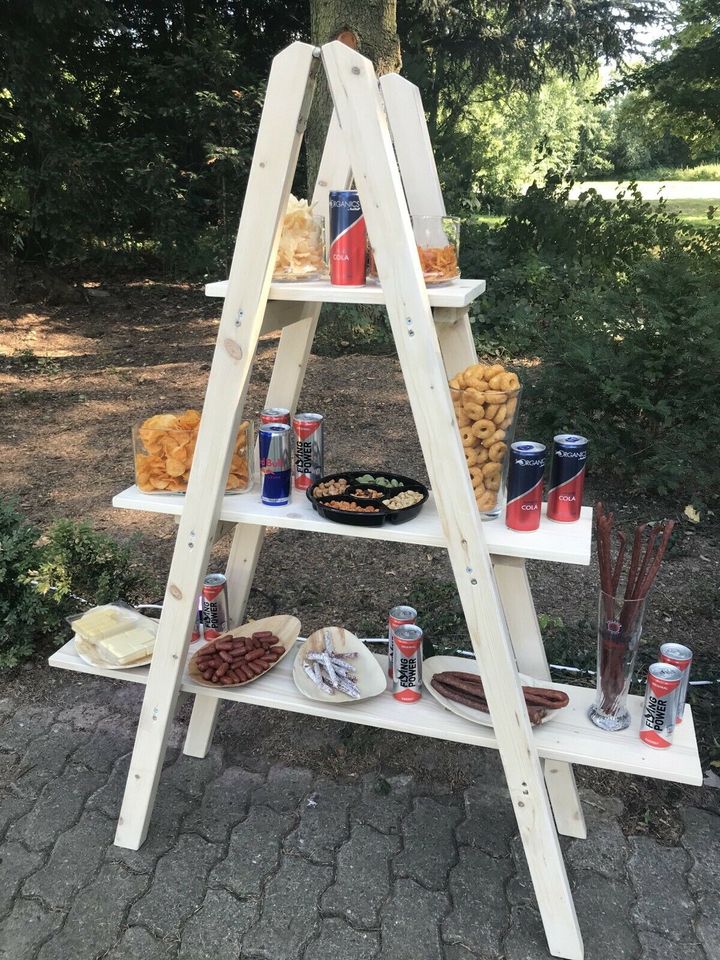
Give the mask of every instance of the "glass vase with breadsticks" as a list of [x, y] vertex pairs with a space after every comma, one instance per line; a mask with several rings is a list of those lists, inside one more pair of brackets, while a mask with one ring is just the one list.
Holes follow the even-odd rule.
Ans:
[[494, 519], [500, 514], [505, 502], [509, 447], [513, 440], [522, 389], [518, 376], [499, 363], [491, 364], [477, 363], [466, 368], [449, 381], [451, 396], [467, 465], [479, 510], [483, 519]]

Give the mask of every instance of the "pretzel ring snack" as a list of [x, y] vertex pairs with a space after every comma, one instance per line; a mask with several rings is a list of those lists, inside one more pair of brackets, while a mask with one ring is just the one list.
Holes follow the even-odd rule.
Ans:
[[489, 379], [489, 385], [491, 390], [502, 390], [506, 389], [505, 384], [505, 379], [506, 375], [504, 371], [500, 373], [497, 373]]
[[480, 419], [474, 423], [471, 429], [472, 436], [482, 441], [493, 435], [495, 431], [495, 425], [491, 420], [485, 419]]
[[482, 466], [483, 476], [487, 478], [498, 475], [499, 476], [502, 468], [501, 463], [497, 462], [489, 461]]
[[505, 439], [506, 434], [504, 430], [500, 429], [495, 431], [493, 435], [489, 438], [483, 441], [482, 442], [482, 446], [489, 449], [496, 443]]
[[460, 388], [458, 377], [456, 376], [449, 381], [449, 387], [453, 390], [459, 390]]
[[476, 462], [477, 465], [481, 465], [485, 464], [488, 460], [488, 450], [481, 446], [482, 447], [476, 448], [475, 452], [477, 457]]
[[506, 403], [507, 397], [505, 392], [496, 390], [490, 390], [485, 392], [485, 403], [490, 404], [502, 404]]
[[485, 477], [484, 479], [485, 489], [492, 491], [498, 491], [500, 487], [500, 473], [491, 477]]
[[463, 448], [468, 468], [473, 467], [478, 463], [478, 451], [473, 447], [465, 447]]
[[509, 372], [505, 374], [503, 385], [501, 389], [508, 391], [513, 391], [519, 389], [520, 383], [518, 376], [513, 372]]
[[488, 511], [494, 508], [497, 502], [497, 498], [494, 492], [490, 490], [485, 490], [482, 495], [476, 498], [476, 501], [479, 511]]
[[507, 446], [504, 442], [500, 441], [492, 445], [489, 450], [489, 459], [494, 462], [501, 463], [505, 456], [507, 450]]
[[482, 487], [484, 484], [484, 480], [481, 468], [475, 467], [470, 467], [470, 475], [472, 484], [474, 488], [478, 487], [478, 486]]
[[469, 427], [460, 427], [460, 434], [462, 442], [463, 447], [473, 447], [475, 443], [475, 438]]
[[499, 406], [494, 417], [488, 419], [493, 419], [496, 424], [500, 424], [506, 419], [507, 413], [507, 404], [503, 404]]
[[497, 374], [501, 374], [505, 372], [504, 368], [502, 364], [496, 363], [487, 368], [485, 375], [485, 379], [489, 381]]
[[484, 419], [485, 411], [482, 405], [475, 403], [469, 403], [464, 408], [466, 415], [475, 421]]

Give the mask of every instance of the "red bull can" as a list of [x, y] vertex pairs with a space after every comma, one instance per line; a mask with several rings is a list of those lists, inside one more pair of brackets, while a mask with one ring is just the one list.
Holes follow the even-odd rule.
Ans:
[[261, 497], [262, 503], [273, 506], [285, 505], [289, 502], [291, 470], [290, 443], [290, 428], [287, 424], [277, 423], [261, 424], [258, 434], [260, 468], [262, 476]]
[[668, 663], [659, 662], [651, 665], [648, 674], [645, 699], [641, 721], [640, 738], [651, 747], [664, 748], [671, 746], [673, 734], [676, 723], [678, 693], [682, 682], [682, 673], [678, 668]]
[[260, 413], [260, 420], [262, 424], [279, 423], [290, 425], [291, 422], [289, 409], [277, 407], [267, 407]]
[[417, 611], [409, 605], [399, 605], [391, 609], [388, 616], [388, 675], [392, 680], [393, 672], [393, 631], [398, 627], [405, 624], [415, 624], [417, 617]]
[[562, 434], [554, 437], [547, 511], [548, 518], [557, 522], [573, 522], [579, 519], [581, 512], [587, 455], [588, 441], [585, 437], [569, 434]]
[[668, 663], [678, 668], [682, 674], [682, 682], [678, 694], [676, 724], [682, 722], [687, 695], [690, 672], [693, 656], [691, 649], [683, 645], [675, 643], [666, 643], [660, 646], [660, 662]]
[[546, 450], [546, 445], [537, 442], [520, 441], [512, 444], [510, 450], [505, 521], [508, 528], [519, 531], [535, 531], [540, 525]]
[[323, 458], [324, 452], [323, 429], [323, 415], [316, 413], [304, 413], [293, 416], [292, 425], [295, 436], [295, 454], [294, 485], [296, 489], [306, 490], [321, 478], [323, 474]]
[[395, 628], [393, 639], [393, 668], [392, 685], [393, 695], [395, 699], [405, 703], [416, 702], [422, 697], [422, 648], [423, 632], [421, 628], [414, 624], [404, 624]]
[[227, 631], [229, 626], [227, 582], [223, 574], [215, 573], [205, 577], [202, 593], [202, 612], [204, 639], [209, 640], [217, 638]]
[[330, 282], [335, 285], [361, 286], [366, 284], [366, 253], [367, 241], [365, 221], [357, 191], [353, 190], [344, 190], [329, 192], [330, 239], [329, 258]]

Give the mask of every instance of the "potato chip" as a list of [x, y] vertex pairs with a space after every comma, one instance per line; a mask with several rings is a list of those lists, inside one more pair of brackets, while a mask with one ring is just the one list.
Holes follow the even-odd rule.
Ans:
[[287, 280], [312, 278], [325, 270], [322, 228], [322, 221], [313, 215], [312, 208], [306, 200], [299, 200], [291, 194], [283, 223], [273, 275], [273, 279]]

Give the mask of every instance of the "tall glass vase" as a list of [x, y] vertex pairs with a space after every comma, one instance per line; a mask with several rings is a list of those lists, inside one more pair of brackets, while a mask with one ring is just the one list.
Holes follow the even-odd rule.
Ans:
[[627, 728], [630, 722], [627, 700], [642, 631], [645, 604], [645, 600], [625, 601], [620, 597], [615, 597], [600, 591], [598, 609], [596, 699], [588, 714], [591, 721], [600, 728], [609, 731], [618, 731]]

